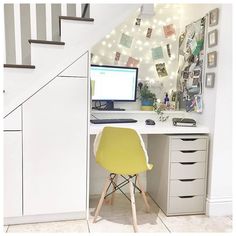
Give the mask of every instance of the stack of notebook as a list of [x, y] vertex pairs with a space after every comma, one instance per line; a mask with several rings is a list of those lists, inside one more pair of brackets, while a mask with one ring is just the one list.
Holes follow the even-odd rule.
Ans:
[[173, 118], [172, 121], [173, 121], [173, 125], [175, 126], [190, 127], [196, 127], [196, 121], [194, 119], [186, 118]]

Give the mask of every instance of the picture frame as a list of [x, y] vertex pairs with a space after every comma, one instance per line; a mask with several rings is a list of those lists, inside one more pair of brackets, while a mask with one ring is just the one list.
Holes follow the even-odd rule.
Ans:
[[218, 30], [216, 29], [211, 31], [208, 33], [208, 47], [210, 48], [216, 46], [218, 43]]
[[216, 8], [212, 10], [209, 12], [209, 25], [210, 27], [214, 26], [218, 24], [219, 14], [219, 8]]
[[215, 51], [211, 52], [210, 51], [207, 55], [207, 66], [208, 68], [212, 68], [217, 66], [217, 52]]
[[213, 72], [209, 73], [206, 73], [205, 82], [205, 87], [208, 88], [213, 88], [214, 87], [215, 79], [215, 73]]

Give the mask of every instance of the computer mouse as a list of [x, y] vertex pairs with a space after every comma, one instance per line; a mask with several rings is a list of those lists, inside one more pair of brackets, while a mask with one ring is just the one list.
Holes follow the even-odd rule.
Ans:
[[146, 119], [148, 120], [145, 120], [146, 125], [155, 125], [155, 121], [151, 119]]

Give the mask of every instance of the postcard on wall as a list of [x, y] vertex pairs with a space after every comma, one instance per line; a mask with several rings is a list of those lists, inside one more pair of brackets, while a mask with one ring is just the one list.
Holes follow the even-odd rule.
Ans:
[[168, 74], [166, 68], [165, 63], [160, 63], [156, 64], [156, 70], [158, 74], [159, 77], [163, 77], [168, 76]]
[[175, 34], [175, 29], [173, 24], [168, 25], [164, 26], [163, 25], [164, 34], [166, 38], [167, 38]]
[[196, 109], [195, 107], [196, 112], [201, 113], [203, 110], [203, 108], [202, 95], [195, 95], [195, 105]]
[[141, 18], [136, 18], [135, 23], [135, 25], [140, 26], [141, 22]]
[[127, 62], [127, 66], [130, 67], [137, 67], [138, 63], [139, 65], [139, 60], [136, 59], [132, 57], [129, 57]]
[[156, 60], [164, 58], [163, 57], [163, 51], [161, 46], [154, 48], [152, 48], [152, 56], [153, 60]]
[[127, 48], [130, 48], [132, 43], [133, 38], [130, 36], [126, 34], [122, 33], [121, 37], [120, 42], [121, 45]]
[[117, 61], [117, 63], [120, 59], [120, 58], [121, 53], [120, 52], [116, 52], [115, 57], [115, 61]]
[[167, 50], [167, 53], [170, 58], [171, 56], [170, 44], [167, 44], [166, 46]]
[[146, 36], [147, 38], [151, 38], [152, 32], [152, 28], [148, 28], [147, 31]]

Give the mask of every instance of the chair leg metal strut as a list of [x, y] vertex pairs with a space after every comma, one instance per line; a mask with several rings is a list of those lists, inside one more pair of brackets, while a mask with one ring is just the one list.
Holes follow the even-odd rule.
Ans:
[[[102, 206], [104, 199], [111, 195], [111, 199], [110, 203], [113, 204], [114, 200], [114, 194], [118, 189], [131, 203], [132, 212], [133, 224], [134, 232], [138, 232], [137, 223], [136, 210], [135, 203], [135, 199], [134, 195], [135, 193], [135, 189], [137, 189], [142, 195], [144, 202], [145, 203], [147, 212], [150, 212], [150, 207], [147, 200], [145, 193], [141, 184], [139, 175], [138, 174], [126, 177], [122, 175], [119, 175], [125, 180], [118, 184], [117, 183], [118, 174], [111, 173], [107, 179], [104, 186], [99, 202], [96, 209], [93, 221], [94, 224]], [[125, 186], [125, 185], [129, 184], [130, 194], [130, 198], [123, 192], [121, 188]], [[108, 191], [111, 186], [113, 186], [113, 188], [111, 192], [107, 194]], [[135, 179], [135, 183], [131, 182], [134, 177]], [[136, 184], [137, 181], [138, 187]]]

